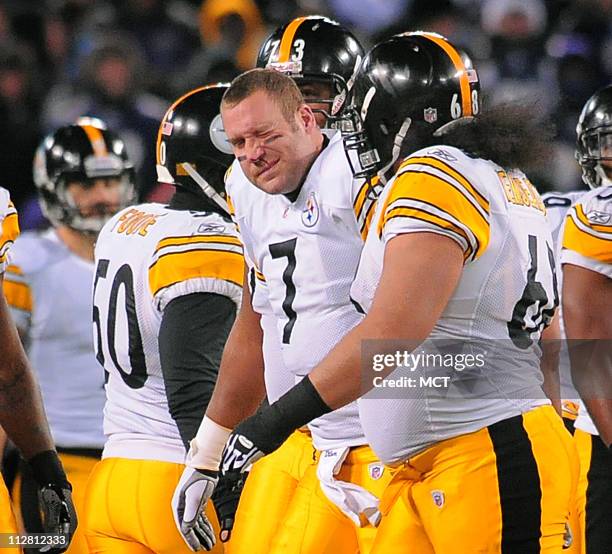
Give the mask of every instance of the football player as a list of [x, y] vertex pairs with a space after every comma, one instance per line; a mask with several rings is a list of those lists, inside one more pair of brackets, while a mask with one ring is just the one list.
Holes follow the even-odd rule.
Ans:
[[[101, 461], [94, 469], [86, 492], [84, 526], [90, 550], [101, 553], [149, 553], [164, 554], [188, 552], [201, 542], [215, 552], [223, 552], [222, 544], [216, 545], [213, 531], [201, 513], [204, 506], [176, 505], [176, 510], [191, 526], [191, 533], [183, 537], [172, 521], [171, 498], [184, 467], [186, 447], [195, 434], [215, 384], [220, 356], [241, 300], [244, 262], [240, 242], [230, 218], [222, 178], [232, 159], [222, 132], [219, 104], [226, 86], [196, 88], [173, 102], [160, 124], [157, 140], [157, 180], [177, 187], [169, 205], [151, 203], [133, 206], [120, 211], [103, 228], [96, 243], [93, 303], [94, 341], [97, 359], [107, 372], [104, 427], [107, 438]], [[217, 507], [223, 525], [230, 525], [238, 498], [233, 489], [221, 487]], [[193, 480], [189, 485], [196, 490], [210, 482]], [[217, 524], [213, 511], [208, 516]]]
[[[256, 69], [237, 77], [224, 97], [222, 111], [225, 130], [237, 159], [226, 182], [245, 249], [245, 255], [264, 276], [284, 366], [299, 381], [361, 317], [348, 295], [362, 246], [361, 233], [375, 200], [368, 196], [369, 184], [353, 179], [343, 146], [342, 137], [337, 131], [329, 138], [320, 131], [312, 109], [306, 104], [294, 81], [276, 70]], [[302, 553], [369, 551], [379, 522], [378, 497], [391, 477], [367, 446], [358, 419], [355, 403], [310, 424], [317, 463], [308, 465], [286, 507], [285, 515], [266, 551], [257, 546], [257, 552]], [[253, 393], [262, 389], [261, 337], [258, 314], [244, 301], [224, 353], [219, 380], [206, 415], [191, 448], [190, 467], [182, 477], [185, 483], [201, 469], [217, 470], [222, 448], [231, 428], [257, 408], [259, 398]], [[176, 493], [189, 504], [202, 501], [187, 489], [179, 487]], [[256, 534], [250, 539], [258, 545]]]
[[[293, 78], [313, 111], [318, 125], [323, 128], [340, 127], [340, 122], [344, 122], [344, 103], [347, 89], [363, 56], [363, 50], [353, 34], [336, 22], [322, 16], [309, 16], [297, 18], [275, 30], [262, 45], [257, 60], [257, 67], [275, 69]], [[312, 442], [308, 428], [303, 428], [292, 435], [279, 450], [254, 465], [241, 496], [230, 547], [231, 551], [267, 554], [280, 522], [284, 519], [289, 503], [298, 484], [308, 467], [315, 464]], [[274, 315], [267, 297], [267, 284], [262, 272], [251, 266], [248, 282], [252, 287], [252, 307], [259, 314], [263, 333], [263, 353], [267, 400], [272, 402], [294, 385], [294, 375], [286, 370], [282, 359], [281, 346]], [[263, 503], [266, 507], [265, 513], [260, 513]], [[371, 202], [367, 199], [367, 208], [371, 208]]]
[[322, 128], [327, 127], [345, 129], [350, 120], [341, 117], [347, 104], [348, 90], [353, 81], [364, 54], [363, 48], [351, 32], [335, 21], [323, 16], [311, 15], [296, 18], [275, 30], [263, 43], [258, 54], [256, 66], [260, 68], [272, 68], [293, 78], [301, 91], [307, 104], [312, 108], [318, 125]]
[[[99, 459], [104, 441], [102, 426], [102, 412], [104, 404], [104, 377], [96, 362], [91, 340], [91, 285], [94, 269], [93, 261], [94, 243], [102, 226], [112, 215], [132, 201], [135, 193], [133, 168], [122, 140], [98, 122], [84, 119], [82, 123], [61, 127], [42, 141], [34, 160], [34, 178], [43, 211], [53, 226], [46, 231], [24, 233], [15, 243], [4, 284], [4, 291], [19, 331], [28, 349], [29, 358], [38, 376], [54, 441], [73, 487], [73, 495], [77, 511], [81, 515], [86, 482], [93, 467]], [[23, 466], [14, 488], [25, 530], [29, 532], [42, 532], [37, 507], [37, 486], [27, 466]], [[88, 551], [81, 528], [76, 534], [68, 552], [78, 554]]]
[[[360, 109], [365, 135], [358, 133], [352, 145], [384, 177], [393, 176], [380, 196], [350, 295], [366, 315], [308, 375], [276, 402], [239, 424], [228, 440], [221, 466], [236, 469], [272, 450], [298, 425], [331, 412], [378, 386], [359, 403], [361, 421], [369, 443], [384, 462], [400, 467], [381, 502], [382, 520], [372, 552], [560, 552], [578, 465], [570, 436], [542, 391], [538, 340], [558, 304], [552, 242], [541, 199], [519, 167], [539, 157], [537, 128], [521, 109], [507, 107], [481, 114], [478, 76], [468, 57], [438, 34], [406, 32], [379, 43], [367, 54], [355, 82], [355, 103]], [[264, 165], [261, 171], [274, 183], [275, 168]], [[405, 540], [401, 551], [393, 543], [400, 535]], [[384, 386], [406, 387], [392, 395]], [[417, 356], [403, 363], [402, 351]], [[240, 444], [252, 445], [245, 457]]]
[[564, 227], [561, 260], [563, 267], [563, 291], [562, 298], [563, 314], [570, 352], [572, 377], [581, 398], [574, 436], [580, 461], [580, 475], [578, 485], [577, 510], [580, 521], [582, 552], [601, 554], [612, 550], [612, 531], [608, 522], [612, 509], [612, 373], [612, 260], [612, 86], [608, 85], [596, 92], [586, 103], [581, 113], [577, 127], [577, 158], [582, 170], [583, 181], [593, 190], [582, 195], [569, 210]]
[[[53, 444], [37, 384], [11, 318], [4, 294], [0, 291], [0, 347], [2, 351], [0, 358], [0, 423], [27, 462], [36, 484], [38, 495], [36, 509], [44, 513], [42, 532], [57, 534], [61, 545], [56, 542], [49, 552], [65, 552], [78, 523], [71, 495], [71, 487]], [[0, 188], [0, 285], [7, 265], [9, 249], [19, 234], [17, 213], [5, 189]], [[3, 481], [0, 481], [0, 532], [17, 536], [17, 527], [8, 493]], [[7, 542], [2, 545], [12, 552], [22, 552], [21, 548], [10, 548]]]

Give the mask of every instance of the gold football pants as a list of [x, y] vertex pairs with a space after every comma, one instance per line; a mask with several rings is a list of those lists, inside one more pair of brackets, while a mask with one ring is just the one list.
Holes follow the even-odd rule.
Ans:
[[[185, 466], [181, 464], [156, 461], [118, 458], [106, 458], [99, 462], [92, 473], [86, 490], [84, 516], [81, 521], [91, 554], [187, 554], [191, 552], [176, 527], [173, 517], [171, 503], [174, 492]], [[214, 527], [217, 543], [211, 552], [219, 554], [223, 552], [223, 545], [219, 540], [219, 523], [211, 505], [205, 510]]]
[[449, 554], [520, 554], [561, 553], [566, 523], [576, 490], [578, 462], [574, 445], [560, 418], [551, 406], [543, 406], [521, 415], [501, 421], [479, 431], [442, 441], [409, 459], [398, 469], [381, 502], [383, 517], [372, 554]]
[[[8, 491], [2, 478], [0, 478], [0, 533], [17, 534], [17, 524], [14, 516]], [[14, 554], [21, 552], [20, 548], [3, 548], [2, 552]]]

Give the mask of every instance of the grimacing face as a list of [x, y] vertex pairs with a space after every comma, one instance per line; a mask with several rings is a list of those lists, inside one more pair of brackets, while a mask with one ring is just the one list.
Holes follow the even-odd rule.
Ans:
[[310, 107], [303, 103], [295, 112], [292, 122], [286, 119], [275, 99], [260, 89], [235, 105], [229, 106], [222, 104], [221, 111], [225, 130], [234, 153], [245, 175], [253, 185], [270, 194], [287, 194], [295, 191], [303, 180], [318, 149], [309, 136], [316, 127], [315, 117]]

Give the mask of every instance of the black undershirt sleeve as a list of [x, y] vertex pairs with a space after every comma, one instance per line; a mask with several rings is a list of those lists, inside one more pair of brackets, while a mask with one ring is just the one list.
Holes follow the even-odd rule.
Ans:
[[190, 441], [195, 435], [212, 395], [216, 380], [224, 346], [236, 315], [236, 305], [227, 297], [211, 293], [196, 293], [179, 297], [171, 301], [164, 310], [159, 334], [159, 348], [161, 365], [170, 414], [176, 423], [185, 446], [188, 451]]

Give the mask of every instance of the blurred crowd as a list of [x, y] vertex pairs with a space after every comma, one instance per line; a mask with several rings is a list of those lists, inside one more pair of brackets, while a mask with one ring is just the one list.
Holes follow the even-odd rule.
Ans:
[[171, 99], [199, 85], [229, 79], [254, 65], [258, 47], [270, 31], [296, 16], [315, 13], [329, 16], [350, 27], [367, 48], [387, 35], [408, 30], [426, 30], [441, 33], [470, 52], [478, 68], [486, 102], [493, 104], [519, 99], [538, 105], [543, 131], [552, 125], [556, 137], [547, 159], [532, 170], [531, 178], [541, 191], [583, 189], [574, 155], [575, 125], [582, 105], [597, 88], [612, 81], [612, 0], [203, 0], [0, 0], [0, 165], [1, 185], [9, 189], [19, 210], [22, 228], [35, 228], [45, 224], [35, 199], [31, 164], [36, 146], [45, 134], [84, 115], [98, 117], [120, 133], [138, 170], [141, 199], [164, 200], [169, 192], [156, 186], [154, 151], [157, 127]]

